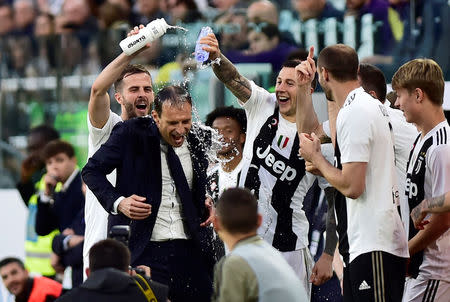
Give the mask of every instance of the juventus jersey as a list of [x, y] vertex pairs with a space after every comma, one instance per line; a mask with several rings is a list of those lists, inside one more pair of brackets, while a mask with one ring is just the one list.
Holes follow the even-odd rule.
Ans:
[[359, 162], [367, 163], [365, 179], [365, 189], [361, 196], [355, 199], [345, 197], [339, 193], [335, 202], [336, 207], [337, 227], [340, 244], [340, 250], [345, 262], [349, 263], [362, 254], [374, 251], [383, 251], [401, 257], [408, 257], [406, 234], [397, 209], [398, 201], [392, 132], [388, 114], [383, 104], [374, 101], [361, 87], [350, 92], [343, 106], [339, 112], [336, 123], [337, 134], [336, 138], [335, 165], [339, 168], [346, 163]]
[[[257, 196], [259, 211], [263, 218], [262, 224], [257, 233], [281, 252], [298, 250], [308, 246], [308, 222], [302, 207], [304, 197], [316, 178], [317, 177], [305, 171], [305, 161], [298, 156], [299, 139], [297, 133], [296, 124], [285, 120], [278, 111], [277, 104], [270, 93], [251, 82], [252, 88], [252, 94], [250, 98], [243, 106], [247, 115], [247, 137], [243, 155], [243, 165], [239, 185], [248, 188]], [[320, 183], [322, 187], [326, 187], [327, 183], [321, 178]], [[333, 152], [327, 152], [327, 156], [330, 161]]]
[[[422, 138], [421, 133], [417, 138], [410, 156], [407, 168], [407, 176], [405, 192], [411, 210], [416, 206], [424, 199], [440, 196], [450, 190], [450, 128], [446, 120], [437, 125]], [[450, 281], [450, 230], [448, 230], [423, 251], [412, 256], [410, 268], [411, 272], [415, 275], [419, 274], [428, 279], [434, 279]], [[419, 232], [414, 227], [412, 221], [410, 221], [409, 234], [409, 240]]]

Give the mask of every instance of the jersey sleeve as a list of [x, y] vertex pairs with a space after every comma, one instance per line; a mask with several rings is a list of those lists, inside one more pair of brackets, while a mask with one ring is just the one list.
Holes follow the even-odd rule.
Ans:
[[369, 162], [370, 148], [371, 124], [369, 121], [367, 116], [362, 112], [354, 113], [360, 110], [345, 110], [345, 107], [343, 113], [338, 115], [337, 128], [337, 136], [338, 142], [341, 152], [341, 163], [360, 162]]
[[443, 144], [445, 145], [439, 145], [430, 153], [428, 165], [430, 170], [432, 181], [432, 197], [438, 196], [450, 191], [450, 145]]
[[[244, 103], [238, 100], [239, 103], [246, 112], [248, 120], [257, 120], [259, 115], [263, 112], [266, 111], [269, 104], [271, 105], [270, 108], [272, 108], [276, 102], [275, 96], [270, 93], [263, 88], [258, 86], [251, 80], [251, 95], [249, 99]], [[269, 109], [272, 111], [274, 109]]]
[[[321, 151], [326, 160], [332, 164], [333, 164], [334, 158], [334, 149], [332, 144], [330, 143], [326, 143], [328, 144], [322, 144], [321, 147]], [[317, 176], [318, 182], [320, 188], [323, 189], [330, 187], [332, 187], [331, 186], [325, 178], [320, 176]]]
[[97, 148], [100, 144], [104, 143], [108, 139], [110, 134], [112, 130], [115, 125], [116, 124], [121, 121], [121, 118], [115, 113], [110, 110], [110, 113], [107, 121], [103, 127], [101, 128], [97, 128], [92, 125], [89, 116], [89, 112], [87, 115], [87, 120], [89, 135], [90, 142], [94, 148]]

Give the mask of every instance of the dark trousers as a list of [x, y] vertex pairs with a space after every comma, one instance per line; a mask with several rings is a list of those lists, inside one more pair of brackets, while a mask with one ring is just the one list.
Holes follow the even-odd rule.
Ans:
[[206, 266], [199, 250], [194, 244], [192, 240], [171, 240], [162, 242], [149, 242], [142, 253], [133, 264], [133, 266], [142, 265], [148, 265], [151, 269], [151, 279], [169, 286], [169, 298], [172, 302], [183, 301], [210, 301], [212, 293], [212, 280], [211, 275]]
[[343, 291], [344, 297], [344, 302], [368, 302], [372, 301], [400, 302], [402, 299], [405, 280], [406, 268], [406, 258], [402, 258], [382, 251], [376, 251], [363, 254], [357, 257], [348, 265], [344, 269]]

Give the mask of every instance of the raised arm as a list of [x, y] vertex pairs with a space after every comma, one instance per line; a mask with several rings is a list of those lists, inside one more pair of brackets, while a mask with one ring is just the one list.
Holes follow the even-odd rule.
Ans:
[[314, 109], [312, 101], [312, 95], [313, 89], [311, 88], [311, 84], [315, 77], [316, 72], [316, 68], [314, 60], [314, 47], [311, 45], [307, 59], [303, 61], [295, 67], [297, 84], [297, 100], [296, 121], [298, 133], [306, 133], [311, 134], [313, 131], [320, 138], [326, 137], [326, 135]]
[[251, 85], [249, 80], [243, 76], [239, 74], [236, 68], [221, 52], [219, 46], [218, 41], [214, 34], [209, 34], [201, 39], [200, 42], [202, 44], [209, 45], [207, 47], [203, 47], [204, 50], [209, 52], [211, 60], [215, 60], [220, 57], [220, 64], [213, 64], [213, 70], [218, 79], [242, 102], [244, 103], [250, 98], [251, 94]]
[[[143, 49], [129, 56], [124, 53], [122, 53], [109, 64], [105, 68], [99, 75], [94, 82], [92, 86], [88, 107], [89, 118], [92, 125], [97, 128], [103, 128], [109, 118], [110, 110], [110, 98], [108, 92], [109, 89], [119, 77], [124, 68], [142, 51], [150, 46], [148, 43]], [[139, 28], [136, 26], [127, 36], [138, 34]], [[140, 29], [145, 26], [140, 25]]]

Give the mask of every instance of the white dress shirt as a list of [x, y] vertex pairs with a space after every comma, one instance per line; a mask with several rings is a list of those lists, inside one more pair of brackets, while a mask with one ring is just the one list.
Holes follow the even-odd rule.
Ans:
[[[189, 239], [190, 237], [183, 216], [182, 205], [180, 197], [176, 189], [175, 183], [170, 173], [167, 160], [167, 144], [161, 141], [161, 159], [162, 181], [162, 195], [161, 202], [151, 237], [151, 241], [163, 241], [177, 239]], [[190, 189], [192, 187], [193, 171], [192, 166], [192, 162], [189, 150], [187, 146], [187, 141], [185, 140], [182, 146], [174, 149], [175, 152], [179, 158], [187, 181]]]

